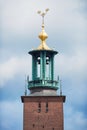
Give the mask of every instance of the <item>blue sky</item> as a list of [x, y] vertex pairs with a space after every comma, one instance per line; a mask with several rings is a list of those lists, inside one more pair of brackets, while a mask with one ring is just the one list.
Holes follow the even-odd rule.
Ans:
[[25, 75], [29, 75], [31, 78], [31, 56], [28, 55], [28, 51], [32, 49], [37, 48], [40, 43], [38, 36], [41, 30], [41, 17], [37, 13], [38, 9], [43, 11], [47, 8], [51, 9], [45, 17], [45, 29], [48, 35], [47, 43], [49, 47], [56, 49], [59, 53], [55, 58], [55, 78], [58, 74], [62, 81], [63, 94], [66, 95], [66, 102], [64, 105], [64, 124], [65, 130], [86, 130], [87, 128], [87, 86], [87, 57], [86, 59], [87, 53], [87, 0], [48, 0], [37, 0], [33, 2], [32, 0], [4, 0], [2, 1], [0, 0], [0, 6], [1, 4], [0, 11], [0, 51], [0, 130], [16, 130], [23, 129], [23, 105], [19, 96], [24, 95], [25, 79]]

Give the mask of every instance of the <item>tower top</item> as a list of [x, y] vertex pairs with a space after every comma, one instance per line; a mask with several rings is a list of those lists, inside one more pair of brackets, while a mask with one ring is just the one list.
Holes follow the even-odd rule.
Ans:
[[45, 12], [46, 13], [39, 11], [38, 12], [40, 15], [42, 19], [42, 30], [40, 34], [39, 33], [39, 37], [41, 41], [41, 43], [38, 48], [34, 49], [28, 53], [32, 55], [32, 80], [30, 81], [28, 81], [28, 88], [30, 91], [30, 95], [33, 96], [38, 96], [38, 95], [40, 96], [45, 95], [43, 96], [50, 95], [54, 95], [54, 97], [57, 93], [58, 86], [56, 85], [58, 85], [58, 81], [54, 79], [54, 57], [58, 52], [53, 50], [48, 47], [46, 43], [46, 39], [48, 36], [45, 31], [44, 26], [44, 17], [48, 11], [50, 9], [46, 9]]
[[44, 26], [45, 28], [44, 23], [44, 18], [48, 11], [49, 11], [48, 7], [46, 10], [45, 8], [45, 12], [38, 11], [37, 13], [41, 15], [39, 16], [42, 16], [42, 30], [38, 37], [41, 39], [41, 43], [37, 49], [38, 50], [51, 50], [47, 45], [45, 40], [49, 37], [48, 36], [46, 32], [45, 31]]

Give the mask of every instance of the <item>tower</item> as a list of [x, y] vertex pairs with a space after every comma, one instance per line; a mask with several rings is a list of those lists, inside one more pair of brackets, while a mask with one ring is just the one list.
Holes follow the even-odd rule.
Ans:
[[59, 79], [57, 80], [54, 79], [54, 57], [58, 52], [48, 47], [46, 43], [46, 38], [47, 40], [48, 36], [45, 31], [44, 26], [44, 17], [48, 10], [48, 9], [45, 10], [45, 14], [40, 11], [37, 12], [42, 16], [42, 30], [40, 34], [39, 33], [39, 37], [41, 41], [41, 43], [38, 48], [31, 51], [29, 53], [32, 57], [32, 78], [31, 82], [28, 78], [28, 89], [30, 90], [30, 94], [29, 95], [21, 96], [21, 97], [23, 104], [24, 109], [23, 116], [23, 130], [64, 130], [64, 126], [63, 111], [63, 102], [65, 102], [65, 96], [61, 95], [57, 95], [57, 94]]

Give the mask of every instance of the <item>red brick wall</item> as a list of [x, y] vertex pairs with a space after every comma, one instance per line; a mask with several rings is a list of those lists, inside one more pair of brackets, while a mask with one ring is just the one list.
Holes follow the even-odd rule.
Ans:
[[[24, 125], [23, 123], [24, 127], [24, 130], [63, 130], [63, 98], [61, 97], [57, 97], [57, 96], [55, 97], [40, 97], [26, 98], [25, 96], [24, 103]], [[41, 110], [42, 111], [38, 112], [39, 106], [39, 102], [41, 105]], [[48, 103], [48, 112], [46, 112], [46, 103]]]

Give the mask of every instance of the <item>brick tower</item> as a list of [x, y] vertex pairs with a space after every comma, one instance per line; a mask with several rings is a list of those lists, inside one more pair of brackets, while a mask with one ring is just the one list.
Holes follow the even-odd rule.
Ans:
[[63, 102], [65, 102], [65, 96], [61, 95], [63, 94], [57, 95], [57, 94], [59, 79], [59, 77], [57, 81], [55, 80], [54, 79], [54, 57], [58, 52], [54, 50], [49, 48], [46, 43], [46, 38], [48, 37], [44, 29], [44, 17], [48, 10], [49, 9], [46, 9], [46, 13], [41, 13], [40, 11], [38, 12], [42, 17], [43, 18], [42, 23], [42, 30], [40, 34], [39, 35], [40, 40], [41, 38], [41, 43], [39, 47], [36, 49], [29, 52], [30, 55], [32, 55], [32, 79], [30, 82], [28, 78], [28, 88], [30, 92], [30, 94], [29, 95], [21, 96], [21, 97], [23, 104], [24, 109], [23, 112], [23, 130], [64, 130], [64, 126], [63, 111]]

